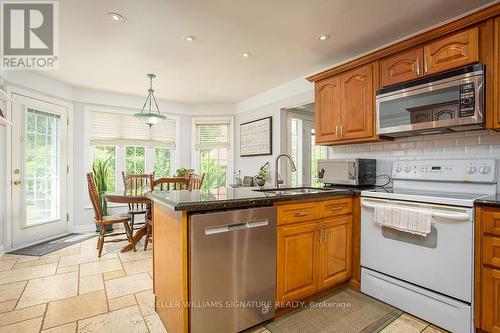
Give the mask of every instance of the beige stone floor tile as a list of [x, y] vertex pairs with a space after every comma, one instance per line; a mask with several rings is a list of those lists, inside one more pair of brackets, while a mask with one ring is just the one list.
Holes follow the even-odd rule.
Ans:
[[49, 303], [45, 317], [43, 329], [51, 328], [57, 326], [76, 321], [80, 319], [91, 317], [104, 313], [108, 311], [108, 307], [104, 290], [92, 293], [86, 294], [52, 302]]
[[27, 261], [23, 262], [19, 262], [19, 261], [14, 265], [12, 269], [19, 269], [28, 267], [32, 267], [49, 264], [53, 263], [57, 263], [59, 259], [58, 257], [51, 257], [49, 258], [45, 258], [37, 260]]
[[150, 333], [167, 333], [167, 332], [165, 328], [158, 315], [157, 313], [144, 317], [145, 321]]
[[20, 262], [21, 263], [35, 261], [37, 261], [41, 258], [38, 256], [20, 256], [18, 262]]
[[42, 257], [42, 258], [55, 257], [67, 256], [76, 254], [80, 253], [80, 244], [78, 243], [79, 244], [72, 245], [53, 252], [47, 254], [43, 256]]
[[13, 270], [0, 272], [0, 285], [15, 282], [38, 278], [55, 274], [56, 269], [58, 264], [54, 263], [52, 264], [44, 265]]
[[14, 333], [12, 332], [21, 333], [37, 333], [40, 331], [40, 327], [42, 323], [43, 317], [37, 317], [39, 318], [35, 318], [28, 320], [5, 326], [0, 327], [0, 333]]
[[143, 259], [126, 262], [123, 263], [123, 267], [127, 275], [132, 275], [147, 272], [152, 271], [152, 259], [150, 258], [146, 258], [148, 259]]
[[93, 275], [85, 276], [80, 277], [79, 289], [79, 293], [80, 295], [100, 290], [104, 290], [104, 284], [102, 274], [97, 274]]
[[115, 298], [109, 299], [108, 300], [109, 307], [110, 311], [112, 311], [131, 306], [137, 304], [136, 299], [132, 293], [131, 295], [127, 295]]
[[135, 294], [136, 299], [141, 311], [143, 316], [147, 316], [155, 313], [155, 301], [152, 289], [151, 289], [141, 292]]
[[429, 325], [423, 332], [424, 333], [449, 333], [449, 332], [443, 329], [437, 327], [433, 325]]
[[56, 273], [57, 274], [62, 274], [71, 272], [75, 272], [78, 271], [79, 267], [79, 265], [72, 265], [70, 266], [58, 267]]
[[8, 259], [0, 261], [0, 271], [4, 271], [12, 269], [12, 268], [17, 261], [19, 259]]
[[143, 273], [141, 274], [133, 275], [115, 279], [111, 280], [105, 281], [105, 285], [108, 298], [113, 298], [122, 296], [147, 290], [152, 288], [152, 280], [148, 273]]
[[136, 245], [137, 252], [130, 251], [122, 253], [118, 253], [120, 259], [123, 263], [127, 262], [141, 259], [152, 258], [152, 251], [143, 251], [141, 247], [137, 246]]
[[126, 275], [124, 270], [119, 270], [115, 271], [107, 272], [103, 273], [103, 277], [105, 281], [108, 280], [114, 279], [116, 278], [123, 277]]
[[20, 281], [22, 282], [18, 282], [2, 285], [0, 285], [0, 302], [2, 302], [15, 299], [16, 301], [20, 297], [26, 285], [27, 281]]
[[124, 332], [131, 333], [148, 333], [148, 329], [140, 312], [138, 306], [132, 306], [90, 318], [79, 320], [78, 325], [78, 332], [81, 333], [107, 332], [114, 333]]
[[78, 273], [76, 272], [67, 273], [29, 280], [16, 308], [20, 309], [31, 306], [65, 298], [76, 296], [78, 292]]
[[63, 267], [93, 262], [102, 261], [109, 259], [116, 258], [118, 257], [117, 253], [111, 253], [103, 252], [102, 256], [99, 259], [97, 250], [94, 248], [87, 251], [81, 250], [83, 252], [67, 256], [60, 256], [59, 267]]
[[403, 314], [397, 319], [381, 331], [383, 333], [421, 333], [428, 325], [427, 323], [419, 319], [408, 314]]
[[12, 300], [3, 302], [0, 303], [0, 313], [4, 313], [6, 312], [13, 311], [17, 303], [17, 299]]
[[76, 332], [77, 324], [76, 322], [72, 322], [67, 324], [51, 328], [46, 330], [42, 330], [41, 333], [74, 333]]
[[0, 314], [0, 326], [8, 325], [14, 323], [30, 319], [44, 315], [46, 304], [42, 304], [33, 307], [7, 312]]
[[267, 329], [263, 326], [256, 326], [258, 327], [253, 327], [242, 332], [245, 333], [263, 333], [267, 331]]
[[148, 272], [148, 273], [153, 280], [153, 272]]
[[121, 270], [122, 266], [118, 257], [113, 259], [105, 260], [86, 263], [80, 265], [80, 276], [85, 276], [112, 271]]

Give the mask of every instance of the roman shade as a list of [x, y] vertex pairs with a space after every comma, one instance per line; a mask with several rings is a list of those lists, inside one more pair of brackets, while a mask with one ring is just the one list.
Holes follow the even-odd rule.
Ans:
[[221, 121], [217, 122], [200, 122], [195, 123], [195, 150], [203, 149], [230, 148], [230, 121], [225, 122]]
[[172, 119], [168, 119], [164, 120], [150, 128], [131, 114], [125, 113], [120, 113], [102, 112], [90, 111], [90, 141], [91, 145], [123, 145], [153, 147], [159, 147], [171, 149], [175, 149], [176, 145], [175, 139], [176, 137], [176, 121]]

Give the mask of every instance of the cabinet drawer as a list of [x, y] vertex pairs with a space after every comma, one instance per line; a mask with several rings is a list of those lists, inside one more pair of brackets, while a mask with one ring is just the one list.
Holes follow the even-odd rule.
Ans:
[[500, 238], [488, 236], [483, 236], [483, 264], [485, 264], [500, 268]]
[[321, 204], [321, 217], [330, 217], [348, 214], [352, 213], [352, 198], [343, 198], [339, 199], [324, 201]]
[[278, 225], [282, 225], [312, 220], [316, 219], [320, 217], [320, 202], [312, 202], [308, 203], [304, 203], [285, 205], [278, 207]]
[[484, 233], [493, 235], [500, 236], [500, 212], [487, 210], [483, 210], [483, 215]]

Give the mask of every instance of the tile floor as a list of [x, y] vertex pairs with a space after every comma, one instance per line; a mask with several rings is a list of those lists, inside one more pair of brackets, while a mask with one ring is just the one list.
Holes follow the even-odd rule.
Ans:
[[[4, 254], [0, 259], [0, 333], [18, 332], [23, 333], [39, 332], [48, 333], [90, 333], [94, 332], [145, 333], [166, 332], [154, 309], [154, 300], [152, 292], [152, 254], [150, 250], [142, 252], [142, 246], [137, 246], [137, 252], [118, 253], [124, 243], [106, 243], [101, 259], [97, 257], [96, 237], [41, 257], [33, 257]], [[386, 333], [437, 333], [442, 331], [416, 318], [404, 314], [381, 332]], [[263, 326], [246, 331], [254, 333], [270, 333]]]

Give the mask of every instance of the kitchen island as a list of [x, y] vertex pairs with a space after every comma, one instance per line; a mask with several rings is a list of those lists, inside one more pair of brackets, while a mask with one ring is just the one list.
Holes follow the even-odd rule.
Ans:
[[[259, 191], [255, 188], [220, 188], [209, 190], [154, 191], [146, 195], [153, 201], [153, 284], [156, 303], [155, 307], [168, 333], [187, 332], [200, 332], [199, 320], [193, 324], [194, 315], [202, 312], [196, 309], [201, 304], [192, 304], [206, 281], [225, 286], [243, 299], [249, 299], [245, 289], [251, 287], [261, 293], [271, 293], [273, 302], [297, 300], [339, 282], [348, 280], [352, 275], [353, 255], [357, 250], [353, 238], [351, 213], [356, 210], [351, 198], [359, 193], [355, 190], [338, 188], [326, 190], [305, 189], [294, 193], [278, 191]], [[195, 243], [200, 230], [203, 235], [221, 235], [243, 230], [251, 230], [246, 234], [211, 245]], [[286, 244], [291, 244], [293, 260], [310, 264], [311, 275], [304, 274], [309, 267], [288, 267], [286, 263]], [[311, 271], [321, 268], [319, 254], [327, 260], [329, 249], [337, 250], [342, 247], [342, 253], [336, 257], [334, 263], [324, 265], [321, 269], [322, 274]], [[220, 219], [213, 227], [200, 227], [209, 216]], [[241, 280], [214, 281], [219, 276], [232, 276], [230, 272]], [[300, 231], [305, 237], [297, 237], [291, 232], [298, 228], [307, 228], [307, 232]], [[214, 287], [211, 291], [201, 290], [211, 295], [210, 300], [216, 299], [218, 288]], [[243, 327], [238, 318], [232, 318], [231, 327]], [[293, 281], [301, 281], [300, 288], [286, 289]], [[198, 265], [208, 267], [202, 275]], [[248, 316], [252, 317], [262, 314], [249, 311]], [[229, 258], [223, 262], [216, 261], [223, 256]], [[203, 309], [205, 314], [218, 309]], [[206, 326], [203, 331], [213, 331], [212, 327]], [[337, 242], [333, 245], [328, 242], [329, 237]], [[318, 255], [318, 259], [312, 258], [307, 255]], [[260, 275], [267, 276], [269, 281], [265, 281]], [[235, 224], [227, 224], [229, 217]], [[233, 272], [226, 266], [234, 265]], [[270, 309], [258, 308], [263, 313]], [[250, 237], [255, 240], [256, 244], [249, 242]], [[270, 314], [274, 315], [274, 302]], [[213, 269], [209, 268], [213, 261]]]

